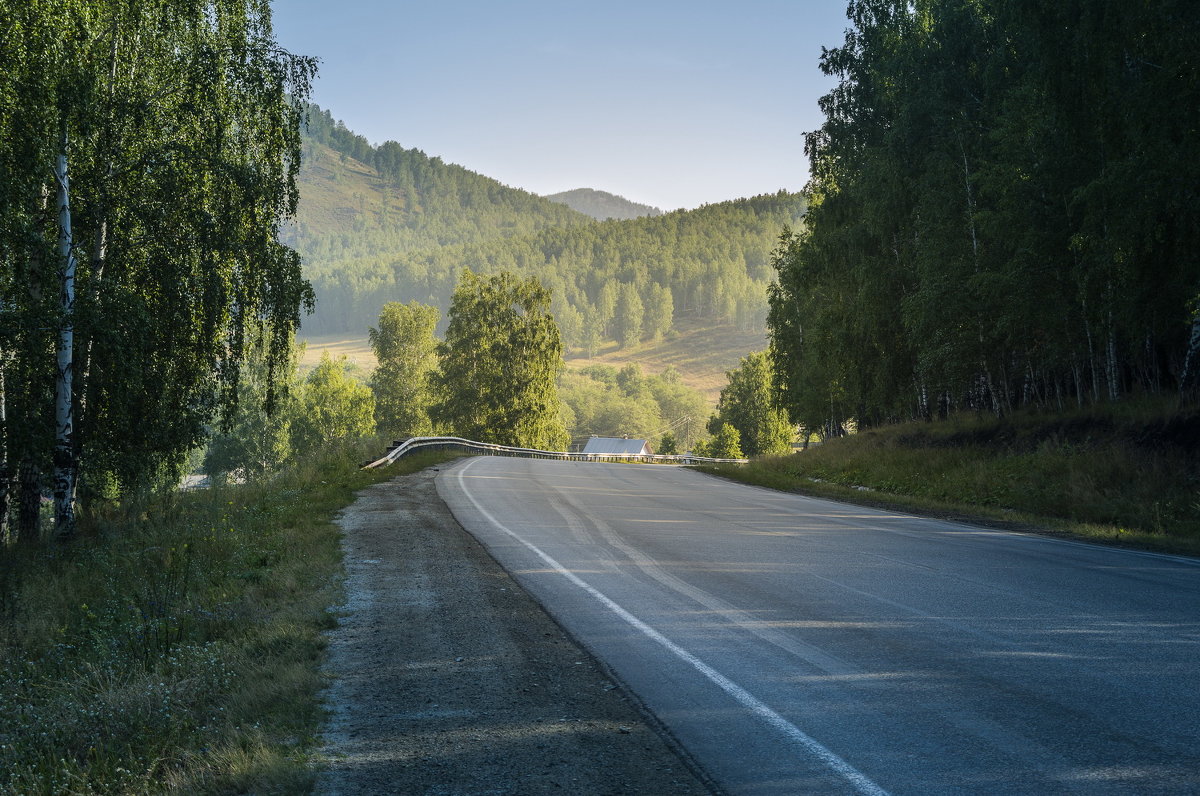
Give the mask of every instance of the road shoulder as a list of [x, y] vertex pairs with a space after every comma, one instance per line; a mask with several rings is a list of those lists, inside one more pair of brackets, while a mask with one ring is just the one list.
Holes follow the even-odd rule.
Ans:
[[324, 731], [317, 793], [531, 794], [562, 793], [617, 794], [702, 794], [711, 792], [610, 674], [561, 629], [454, 519], [436, 493], [433, 468], [369, 487], [339, 518], [346, 561], [346, 600], [338, 627], [330, 633], [326, 671], [332, 679], [325, 696], [329, 715]]

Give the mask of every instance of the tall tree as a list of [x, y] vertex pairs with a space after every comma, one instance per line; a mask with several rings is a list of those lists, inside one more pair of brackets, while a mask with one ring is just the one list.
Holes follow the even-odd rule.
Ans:
[[645, 310], [644, 332], [646, 337], [653, 340], [660, 340], [672, 329], [674, 318], [674, 305], [672, 293], [667, 287], [652, 282], [649, 286]]
[[744, 357], [737, 368], [727, 373], [728, 384], [721, 391], [716, 414], [710, 419], [709, 432], [715, 435], [725, 423], [731, 425], [739, 431], [741, 448], [746, 456], [789, 454], [795, 435], [795, 428], [789, 421], [785, 412], [776, 405], [772, 384], [772, 374], [770, 362], [766, 352], [755, 352]]
[[430, 412], [434, 422], [455, 435], [480, 441], [562, 451], [569, 440], [561, 420], [556, 377], [562, 366], [562, 348], [558, 329], [549, 310], [551, 295], [535, 277], [523, 281], [508, 271], [482, 278], [465, 269], [452, 298], [444, 342], [439, 347], [440, 368], [433, 378], [436, 400]]
[[57, 537], [71, 536], [77, 487], [109, 473], [128, 490], [178, 467], [219, 407], [233, 408], [248, 335], [267, 330], [270, 373], [286, 360], [300, 307], [311, 302], [311, 291], [300, 275], [298, 256], [278, 243], [280, 221], [295, 212], [300, 120], [315, 62], [283, 52], [272, 37], [269, 6], [257, 0], [151, 0], [147, 2], [51, 0], [45, 3], [1, 3], [0, 151], [0, 350], [10, 354], [7, 385], [22, 384], [21, 395], [10, 403], [5, 445], [9, 460], [21, 462], [23, 493], [40, 491], [40, 474], [53, 465]]
[[385, 305], [379, 319], [379, 327], [369, 329], [369, 339], [378, 363], [370, 383], [375, 395], [375, 417], [377, 429], [383, 433], [398, 436], [421, 436], [431, 433], [429, 379], [437, 364], [435, 329], [440, 318], [437, 308], [413, 301], [407, 304], [392, 302]]
[[622, 348], [630, 348], [639, 344], [642, 339], [645, 309], [637, 287], [631, 283], [622, 283], [619, 290], [615, 314], [615, 319], [617, 327], [617, 336]]

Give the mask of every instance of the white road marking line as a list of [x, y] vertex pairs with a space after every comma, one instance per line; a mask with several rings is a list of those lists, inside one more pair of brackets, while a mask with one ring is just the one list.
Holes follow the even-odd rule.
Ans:
[[[663, 570], [639, 550], [625, 543], [612, 526], [597, 517], [589, 517], [590, 521], [603, 538], [604, 542], [625, 554], [628, 562], [665, 587], [691, 599], [723, 617], [740, 628], [793, 655], [828, 674], [838, 675], [859, 674], [858, 670], [821, 649], [774, 630], [764, 627], [762, 623], [706, 591], [693, 586]], [[572, 507], [582, 516], [588, 510], [563, 489], [551, 484], [552, 488], [564, 504]], [[569, 522], [581, 523], [577, 516], [563, 505], [554, 505], [555, 510]], [[671, 522], [687, 522], [679, 519]]]
[[848, 782], [863, 796], [890, 796], [887, 792], [840, 757], [800, 729], [734, 682], [636, 617], [562, 565], [535, 545], [521, 537], [498, 520], [480, 504], [466, 488], [463, 474], [480, 460], [476, 458], [456, 471], [460, 489], [477, 511], [494, 526], [531, 551], [550, 568], [587, 593], [640, 633], [659, 644], [720, 688], [741, 705], [803, 748]]

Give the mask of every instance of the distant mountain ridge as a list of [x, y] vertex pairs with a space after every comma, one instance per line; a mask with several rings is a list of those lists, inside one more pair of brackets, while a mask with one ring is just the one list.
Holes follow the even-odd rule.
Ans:
[[611, 220], [631, 220], [636, 218], [660, 216], [664, 212], [659, 208], [634, 202], [621, 196], [590, 188], [580, 188], [544, 196], [543, 198], [564, 205], [600, 221]]
[[[316, 313], [303, 319], [303, 335], [366, 335], [386, 302], [415, 300], [445, 311], [463, 268], [484, 274], [505, 270], [539, 278], [554, 295], [552, 308], [566, 349], [591, 357], [615, 345], [627, 353], [687, 334], [718, 328], [738, 330], [729, 352], [706, 345], [705, 362], [732, 361], [747, 352], [745, 339], [763, 339], [767, 287], [774, 274], [769, 260], [784, 228], [801, 226], [805, 208], [804, 197], [784, 192], [625, 220], [599, 221], [574, 209], [391, 141], [375, 146], [314, 105], [311, 110], [299, 179], [301, 199], [297, 220], [282, 235], [299, 252], [317, 298]], [[624, 206], [653, 209], [608, 194]]]

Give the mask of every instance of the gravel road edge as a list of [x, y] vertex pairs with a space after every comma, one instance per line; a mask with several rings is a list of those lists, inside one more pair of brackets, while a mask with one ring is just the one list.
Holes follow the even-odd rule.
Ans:
[[611, 672], [570, 637], [457, 522], [437, 494], [434, 482], [441, 466], [370, 486], [339, 517], [346, 572], [339, 626], [330, 632], [325, 669], [331, 683], [323, 695], [328, 715], [316, 761], [320, 768], [315, 791], [330, 796], [379, 793], [426, 794], [430, 796], [545, 794], [714, 794], [720, 791]]

